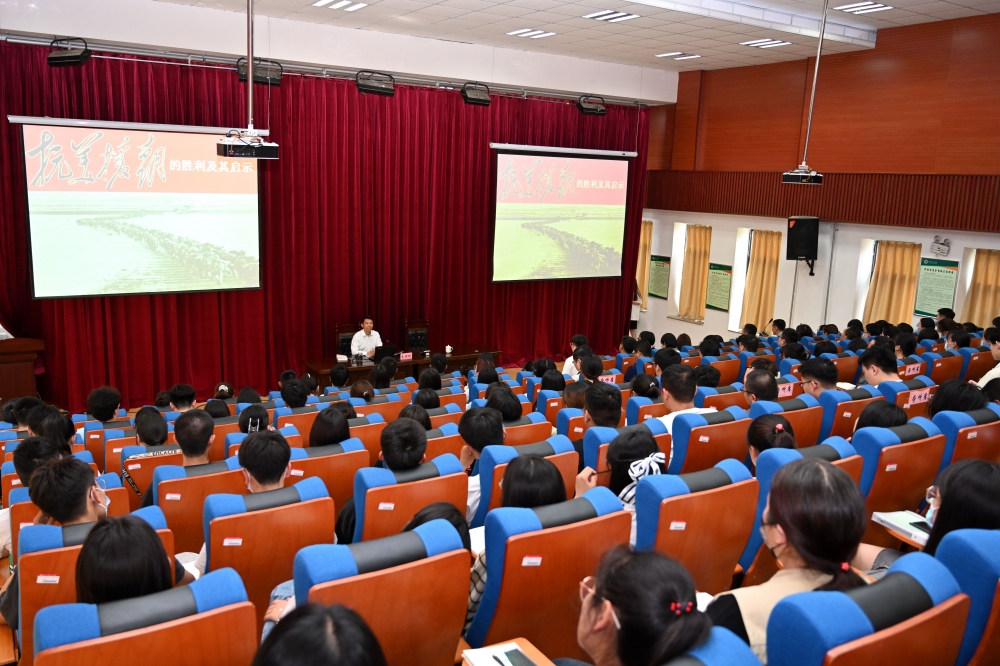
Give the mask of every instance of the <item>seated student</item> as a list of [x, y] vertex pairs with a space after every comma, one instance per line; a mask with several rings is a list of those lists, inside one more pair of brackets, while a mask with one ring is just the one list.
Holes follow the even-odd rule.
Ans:
[[196, 403], [196, 393], [194, 388], [188, 384], [175, 384], [170, 390], [170, 406], [172, 411], [179, 412], [185, 412], [193, 408]]
[[433, 426], [426, 409], [418, 404], [411, 404], [404, 407], [399, 413], [398, 418], [408, 418], [413, 420], [420, 424], [426, 430], [431, 430]]
[[[941, 473], [936, 486], [928, 487], [926, 499], [928, 507], [925, 520], [931, 527], [927, 543], [922, 552], [933, 555], [944, 536], [956, 529], [976, 529], [995, 530], [1000, 529], [1000, 502], [996, 502], [1000, 494], [1000, 463], [975, 459], [964, 459], [951, 464]], [[905, 553], [896, 550], [862, 543], [851, 564], [877, 578], [881, 578], [892, 564]]]
[[349, 369], [342, 363], [334, 366], [330, 372], [330, 379], [331, 385], [342, 389], [350, 380]]
[[121, 396], [119, 392], [115, 387], [105, 386], [94, 389], [90, 392], [87, 399], [87, 413], [97, 421], [106, 422], [112, 421], [116, 419], [118, 409], [120, 408]]
[[[809, 356], [808, 352], [802, 344], [798, 342], [790, 342], [780, 347], [781, 349], [778, 359], [787, 359], [798, 360], [801, 362], [808, 360]], [[789, 331], [787, 328], [786, 333]]]
[[685, 347], [689, 347], [692, 346], [692, 341], [689, 335], [685, 333], [683, 333], [677, 336], [677, 349], [680, 350]]
[[279, 389], [282, 388], [285, 383], [289, 381], [298, 379], [298, 375], [295, 371], [291, 370], [286, 370], [281, 373], [279, 377], [278, 386]]
[[869, 347], [868, 343], [865, 339], [861, 338], [851, 339], [846, 350], [857, 353], [859, 352], [863, 352]]
[[814, 345], [813, 352], [814, 358], [819, 358], [824, 354], [838, 354], [840, 350], [835, 343], [824, 340], [818, 342]]
[[[638, 481], [645, 476], [666, 473], [667, 460], [648, 430], [643, 428], [630, 431], [620, 434], [611, 441], [607, 453], [607, 462], [610, 469], [609, 489], [616, 494], [626, 510], [630, 512], [632, 521], [630, 536], [630, 546], [635, 546], [636, 532], [635, 494]], [[596, 486], [597, 472], [588, 466], [576, 478], [576, 497], [580, 497], [589, 490]]]
[[652, 348], [655, 344], [656, 340], [655, 334], [650, 331], [643, 331], [639, 333], [638, 338], [640, 340], [647, 340]]
[[[32, 474], [36, 469], [47, 461], [60, 458], [63, 452], [57, 443], [47, 438], [33, 435], [22, 440], [13, 455], [13, 460], [15, 472], [23, 487], [27, 488]], [[0, 510], [0, 557], [6, 557], [11, 553], [12, 541], [11, 524], [9, 516], [10, 510], [9, 506]]]
[[900, 334], [899, 328], [890, 324], [885, 324], [883, 327], [882, 336], [887, 338], [893, 340]]
[[55, 407], [42, 404], [33, 408], [27, 413], [26, 421], [28, 436], [40, 436], [40, 429], [45, 419], [52, 414], [58, 414], [61, 412]]
[[281, 395], [286, 407], [294, 409], [304, 407], [309, 396], [309, 392], [305, 384], [300, 379], [294, 379], [284, 382], [281, 388]]
[[380, 364], [386, 369], [390, 382], [394, 379], [398, 368], [398, 363], [393, 356], [387, 356], [380, 361]]
[[783, 347], [790, 344], [799, 343], [801, 336], [794, 330], [786, 328], [781, 334], [778, 342], [779, 346]]
[[308, 395], [313, 396], [319, 396], [319, 385], [317, 380], [313, 375], [306, 373], [299, 379], [306, 387]]
[[815, 334], [813, 330], [809, 325], [805, 324], [801, 324], [795, 327], [796, 332], [801, 337], [815, 337]]
[[[581, 608], [577, 631], [578, 644], [588, 654], [594, 666], [649, 666], [669, 663], [706, 642], [710, 635], [712, 623], [697, 607], [694, 581], [683, 566], [671, 558], [653, 551], [631, 553], [624, 545], [610, 549], [603, 557], [595, 577], [587, 577], [580, 584]], [[556, 666], [583, 666], [584, 662], [573, 659], [554, 659]]]
[[779, 372], [778, 368], [774, 361], [768, 358], [755, 358], [750, 362], [748, 366], [750, 370], [762, 370], [777, 377]]
[[778, 397], [778, 389], [776, 379], [773, 375], [759, 370], [754, 370], [746, 375], [743, 391], [747, 401], [751, 405], [758, 400], [769, 401], [776, 401]]
[[675, 365], [666, 369], [660, 377], [661, 393], [663, 402], [669, 413], [658, 419], [664, 424], [668, 432], [672, 434], [672, 424], [675, 417], [680, 414], [703, 414], [717, 412], [715, 407], [701, 408], [695, 407], [693, 402], [697, 387], [693, 370], [685, 365]]
[[[381, 449], [379, 458], [390, 471], [403, 471], [415, 468], [424, 461], [427, 442], [426, 431], [412, 419], [398, 419], [386, 425], [380, 436]], [[352, 544], [356, 523], [356, 511], [354, 498], [350, 497], [339, 512], [335, 527], [337, 544]], [[466, 414], [476, 410], [470, 410]]]
[[956, 315], [952, 309], [948, 308], [942, 308], [937, 311], [936, 320], [939, 322], [943, 320], [954, 320]]
[[567, 384], [566, 388], [563, 393], [563, 400], [566, 408], [584, 409], [585, 403], [585, 394], [590, 385], [588, 382], [575, 381]]
[[876, 401], [868, 405], [863, 409], [855, 423], [854, 432], [865, 427], [871, 427], [890, 428], [904, 425], [909, 421], [906, 412], [900, 406], [884, 401]]
[[988, 328], [984, 333], [983, 342], [988, 345], [992, 357], [997, 363], [994, 368], [989, 371], [981, 378], [976, 382], [971, 382], [980, 387], [984, 387], [993, 379], [1000, 377], [1000, 329], [996, 328]]
[[851, 341], [856, 339], [863, 338], [863, 329], [860, 327], [848, 326], [844, 332], [844, 339]]
[[511, 386], [505, 382], [501, 381], [490, 383], [484, 392], [482, 398], [488, 400], [495, 392], [504, 392], [509, 394], [513, 394]]
[[[583, 416], [583, 422], [585, 430], [595, 426], [617, 428], [621, 420], [622, 400], [622, 393], [616, 386], [600, 382], [590, 385], [583, 382], [577, 382], [570, 385], [568, 389], [576, 384], [581, 384], [587, 387], [584, 393]], [[583, 436], [572, 441], [578, 453], [578, 471], [583, 471]], [[564, 391], [564, 402], [566, 393]]]
[[721, 353], [721, 346], [717, 341], [710, 337], [706, 336], [702, 341], [699, 346], [700, 355], [704, 357], [709, 356], [718, 357]]
[[0, 421], [11, 424], [16, 424], [16, 419], [14, 415], [14, 406], [18, 399], [11, 399], [4, 403], [0, 407]]
[[430, 361], [431, 368], [435, 369], [440, 375], [443, 375], [447, 368], [447, 355], [440, 353], [431, 354]]
[[721, 372], [710, 365], [699, 365], [693, 368], [697, 386], [712, 388], [717, 388], [721, 380]]
[[859, 331], [863, 331], [864, 327], [862, 323], [859, 319], [852, 319], [848, 321], [846, 328], [854, 328]]
[[499, 376], [497, 371], [491, 364], [481, 369], [476, 378], [476, 383], [488, 385], [499, 382]]
[[17, 431], [28, 431], [28, 415], [34, 409], [40, 406], [44, 406], [44, 404], [40, 399], [30, 396], [17, 399], [13, 406], [12, 414], [17, 425]]
[[[534, 508], [563, 502], [567, 499], [564, 481], [557, 467], [550, 461], [542, 456], [532, 455], [514, 457], [508, 465], [502, 481], [501, 496], [501, 507]], [[468, 628], [478, 609], [487, 582], [486, 551], [479, 552], [471, 571], [470, 591], [464, 632]]]
[[245, 434], [269, 429], [269, 418], [267, 409], [260, 404], [252, 404], [239, 413], [238, 425], [241, 432]]
[[880, 323], [876, 322], [872, 322], [865, 326], [865, 337], [869, 339], [880, 336], [882, 331], [882, 327]]
[[638, 360], [640, 358], [644, 357], [648, 358], [652, 357], [651, 346], [647, 340], [640, 340], [636, 343], [633, 355], [636, 360], [626, 371], [624, 375], [624, 382], [630, 382], [638, 374], [643, 371]]
[[785, 330], [786, 326], [785, 320], [781, 319], [774, 319], [772, 322], [771, 332], [772, 336], [778, 337]]
[[[182, 460], [181, 465], [185, 467], [192, 467], [210, 463], [208, 452], [215, 438], [214, 432], [214, 420], [202, 410], [191, 410], [182, 414], [174, 424], [174, 433], [176, 441], [182, 452]], [[152, 484], [143, 495], [140, 507], [145, 507], [153, 505]]]
[[903, 333], [897, 334], [894, 339], [894, 351], [897, 359], [902, 360], [907, 358], [916, 353], [917, 337], [912, 333]]
[[412, 531], [417, 527], [433, 520], [440, 519], [448, 521], [458, 532], [464, 548], [469, 551], [471, 547], [470, 529], [463, 513], [453, 505], [447, 502], [436, 502], [425, 507], [416, 513], [412, 519], [402, 528], [401, 533]]
[[630, 355], [634, 354], [635, 348], [637, 341], [630, 336], [624, 336], [621, 340], [619, 347], [619, 353]]
[[266, 637], [252, 662], [252, 666], [313, 666], [320, 663], [326, 666], [386, 666], [386, 660], [377, 639], [362, 618], [349, 608], [337, 605], [326, 607], [319, 604], [306, 604], [290, 612]]
[[869, 339], [868, 344], [868, 349], [877, 346], [883, 347], [894, 353], [895, 347], [893, 341], [888, 337], [880, 335]]
[[145, 596], [171, 589], [174, 583], [176, 562], [168, 557], [160, 538], [149, 524], [135, 516], [106, 517], [98, 521], [84, 540], [76, 565], [76, 583], [77, 603], [99, 604]]
[[585, 357], [594, 353], [588, 345], [583, 345], [575, 348], [572, 355], [572, 363], [570, 367], [570, 371], [566, 373], [566, 367], [564, 364], [564, 370], [563, 374], [569, 374], [575, 380], [580, 379], [580, 368], [581, 360]]
[[564, 376], [559, 371], [554, 369], [546, 370], [541, 379], [540, 390], [561, 391], [565, 390], [566, 384]]
[[1000, 378], [990, 380], [990, 381], [984, 385], [981, 386], [981, 390], [988, 402], [1000, 404]]
[[352, 383], [350, 390], [350, 397], [363, 399], [369, 403], [373, 400], [375, 396], [373, 387], [371, 383], [365, 380], [360, 380]]
[[261, 403], [261, 398], [258, 392], [251, 387], [244, 387], [237, 393], [237, 403], [250, 404]]
[[597, 383], [600, 376], [604, 373], [603, 361], [593, 353], [581, 359], [580, 364], [580, 381], [584, 381], [592, 383]]
[[659, 398], [659, 386], [656, 380], [653, 376], [644, 373], [636, 376], [631, 383], [630, 387], [634, 397], [644, 397], [653, 400]]
[[71, 455], [76, 433], [75, 425], [68, 414], [56, 410], [47, 414], [38, 427], [38, 436], [47, 438], [57, 445], [61, 454], [66, 456]]
[[369, 372], [368, 377], [369, 382], [375, 389], [387, 389], [390, 385], [390, 379], [388, 371], [386, 367], [380, 363], [373, 366]]
[[677, 349], [677, 340], [675, 336], [671, 333], [664, 333], [660, 339], [661, 348], [673, 349]]
[[418, 381], [418, 389], [424, 389], [441, 390], [442, 386], [442, 381], [441, 376], [435, 368], [431, 367], [421, 372]]
[[898, 374], [895, 355], [889, 350], [881, 346], [873, 346], [866, 350], [860, 357], [859, 362], [863, 370], [863, 377], [866, 383], [875, 387], [884, 382], [891, 381], [899, 382], [901, 380]]
[[574, 368], [577, 357], [575, 353], [577, 349], [584, 347], [588, 347], [589, 341], [587, 337], [581, 334], [577, 334], [571, 337], [570, 348], [572, 356], [566, 359], [562, 370], [562, 374], [571, 374], [575, 380], [578, 373], [578, 368]]
[[493, 356], [490, 352], [483, 352], [478, 356], [473, 369], [476, 375], [480, 374], [486, 367], [495, 368], [495, 360]]
[[815, 358], [803, 362], [799, 367], [803, 392], [818, 399], [824, 391], [837, 389], [838, 369], [829, 359]]
[[829, 324], [823, 327], [824, 332], [829, 336], [839, 336], [840, 334], [839, 328], [834, 324]]
[[768, 582], [719, 594], [705, 611], [715, 625], [728, 629], [747, 642], [761, 661], [767, 663], [767, 623], [774, 606], [786, 597], [796, 593], [817, 590], [845, 591], [866, 584], [851, 568], [849, 563], [856, 555], [868, 521], [864, 501], [856, 484], [847, 473], [825, 461], [813, 458], [804, 458], [785, 465], [774, 476], [764, 511], [761, 529], [765, 545], [776, 557], [781, 568]]
[[426, 410], [439, 408], [441, 406], [440, 399], [436, 391], [429, 389], [419, 389], [413, 394], [412, 403], [421, 406]]
[[135, 420], [136, 443], [141, 446], [163, 446], [168, 438], [168, 425], [161, 413], [154, 409], [150, 410], [143, 408], [136, 413]]
[[154, 406], [165, 411], [170, 409], [170, 391], [159, 391], [154, 398]]
[[973, 385], [957, 380], [950, 380], [942, 383], [931, 397], [928, 409], [928, 418], [932, 417], [941, 411], [951, 411], [966, 412], [985, 408], [989, 402], [983, 392]]
[[737, 339], [738, 349], [739, 352], [751, 352], [755, 353], [759, 350], [760, 344], [759, 339], [753, 336], [745, 334]]
[[946, 348], [952, 351], [957, 351], [962, 348], [967, 348], [972, 347], [970, 334], [963, 329], [957, 329], [949, 332], [948, 335], [948, 341]]
[[312, 428], [310, 432], [309, 447], [321, 447], [340, 443], [350, 438], [350, 432], [347, 420], [342, 412], [335, 409], [331, 407], [320, 411], [313, 422]]
[[469, 476], [466, 516], [467, 522], [471, 522], [477, 511], [481, 495], [481, 491], [478, 462], [484, 448], [489, 445], [502, 445], [505, 439], [502, 413], [490, 407], [468, 409], [459, 421], [459, 433], [465, 443], [460, 452], [460, 461]]
[[796, 449], [796, 443], [794, 430], [786, 418], [778, 414], [764, 414], [754, 419], [747, 430], [747, 441], [751, 462], [755, 466], [759, 455], [764, 451], [775, 448]]
[[657, 350], [653, 357], [656, 375], [660, 376], [665, 369], [674, 365], [678, 365], [682, 362], [679, 352], [675, 349], [665, 348]]
[[533, 373], [535, 377], [540, 378], [544, 377], [545, 373], [550, 371], [557, 372], [561, 377], [563, 373], [558, 373], [555, 363], [550, 359], [546, 357], [535, 360], [530, 369], [526, 365], [524, 370], [529, 370]]
[[229, 411], [228, 405], [221, 400], [211, 399], [205, 403], [203, 410], [207, 413], [214, 419], [227, 418], [231, 415]]
[[[77, 459], [71, 457], [49, 460], [35, 470], [30, 477], [29, 494], [32, 502], [41, 510], [34, 524], [58, 524], [64, 526], [95, 522], [107, 515], [108, 498], [103, 490], [96, 485], [94, 474], [89, 465]], [[9, 626], [15, 630], [19, 629], [19, 588], [18, 573], [16, 568], [0, 593], [0, 613]]]
[[223, 381], [216, 384], [215, 388], [213, 390], [214, 399], [219, 400], [225, 400], [234, 398], [235, 394], [231, 383]]
[[335, 409], [341, 412], [347, 420], [358, 418], [354, 408], [348, 401], [341, 401], [339, 402], [332, 403], [328, 409]]
[[508, 422], [517, 421], [522, 417], [522, 410], [520, 402], [515, 395], [508, 390], [493, 390], [488, 398], [485, 406], [496, 410], [500, 412], [504, 423]]
[[959, 328], [958, 324], [951, 319], [942, 319], [937, 322], [936, 326], [936, 330], [941, 338], [947, 338], [950, 332]]
[[746, 323], [743, 328], [742, 331], [743, 336], [748, 336], [756, 338], [758, 331], [757, 326], [751, 323]]

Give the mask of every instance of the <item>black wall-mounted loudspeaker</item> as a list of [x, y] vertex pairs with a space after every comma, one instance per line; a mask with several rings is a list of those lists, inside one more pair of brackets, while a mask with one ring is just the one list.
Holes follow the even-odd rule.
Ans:
[[786, 260], [802, 260], [813, 261], [817, 260], [818, 247], [819, 217], [797, 216], [788, 218]]

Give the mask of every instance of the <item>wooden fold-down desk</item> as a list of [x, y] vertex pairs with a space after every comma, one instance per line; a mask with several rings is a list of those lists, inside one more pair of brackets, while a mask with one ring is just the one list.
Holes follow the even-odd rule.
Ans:
[[[465, 366], [473, 366], [481, 353], [488, 352], [492, 354], [498, 367], [502, 358], [502, 352], [488, 347], [470, 346], [454, 348], [451, 354], [446, 354], [448, 360], [447, 371], [451, 372]], [[430, 356], [435, 353], [446, 353], [443, 349], [436, 349], [427, 354], [420, 352], [413, 352], [413, 360], [398, 361], [398, 366], [395, 378], [399, 379], [408, 376], [419, 378], [419, 374], [430, 366]], [[306, 360], [304, 364], [307, 371], [319, 380], [321, 389], [330, 385], [329, 373], [338, 363], [335, 356], [314, 360]], [[374, 364], [371, 360], [366, 359], [360, 363], [352, 359], [342, 364], [347, 366], [349, 373], [349, 384], [361, 379], [366, 379]]]
[[44, 351], [45, 346], [43, 340], [24, 338], [0, 339], [0, 399], [5, 402], [13, 398], [28, 396], [35, 396], [37, 392], [34, 367], [39, 353]]

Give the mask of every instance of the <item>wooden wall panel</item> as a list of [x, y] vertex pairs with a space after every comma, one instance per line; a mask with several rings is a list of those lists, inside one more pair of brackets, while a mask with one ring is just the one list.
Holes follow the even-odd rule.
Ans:
[[673, 136], [672, 169], [677, 170], [693, 170], [695, 166], [695, 159], [698, 129], [699, 104], [703, 72], [699, 70], [691, 72], [681, 72], [679, 76], [675, 125]]
[[673, 137], [676, 109], [674, 104], [651, 107], [650, 114], [649, 143], [647, 158], [647, 170], [667, 170], [671, 168], [673, 145]]
[[782, 185], [779, 172], [710, 172], [657, 171], [648, 173], [646, 207], [658, 209], [774, 217], [798, 215], [815, 215], [826, 221], [993, 232], [1000, 232], [1000, 175], [963, 176], [959, 175], [827, 173], [822, 186]]
[[798, 164], [798, 149], [803, 100], [806, 96], [806, 60], [705, 72], [701, 87], [698, 127], [698, 149], [695, 169], [717, 171], [761, 171], [788, 170]]

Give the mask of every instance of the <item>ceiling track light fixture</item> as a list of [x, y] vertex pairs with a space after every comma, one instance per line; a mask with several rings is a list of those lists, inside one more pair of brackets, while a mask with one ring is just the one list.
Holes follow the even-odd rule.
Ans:
[[[65, 38], [55, 38], [50, 44], [50, 52], [47, 58], [48, 65], [52, 67], [71, 66], [77, 66], [82, 65], [89, 59], [92, 54], [87, 43], [83, 38], [69, 37]], [[71, 42], [83, 42], [83, 48], [73, 47]]]
[[841, 11], [855, 15], [860, 15], [893, 9], [894, 7], [870, 1], [862, 2], [839, 6], [834, 8], [834, 10]]
[[485, 84], [477, 82], [466, 82], [461, 89], [461, 94], [465, 102], [472, 105], [489, 106], [491, 102], [490, 97], [490, 88]]
[[394, 94], [394, 78], [390, 74], [372, 71], [359, 71], [355, 77], [355, 82], [358, 90], [363, 93], [369, 93], [392, 97]]
[[604, 98], [599, 96], [586, 95], [580, 97], [577, 103], [578, 108], [582, 114], [587, 115], [603, 116], [607, 114]]
[[[269, 85], [280, 86], [283, 72], [283, 67], [279, 62], [266, 59], [255, 58], [254, 62], [253, 73], [254, 83]], [[238, 81], [242, 82], [246, 82], [247, 78], [247, 61], [245, 57], [241, 57], [237, 62]]]

